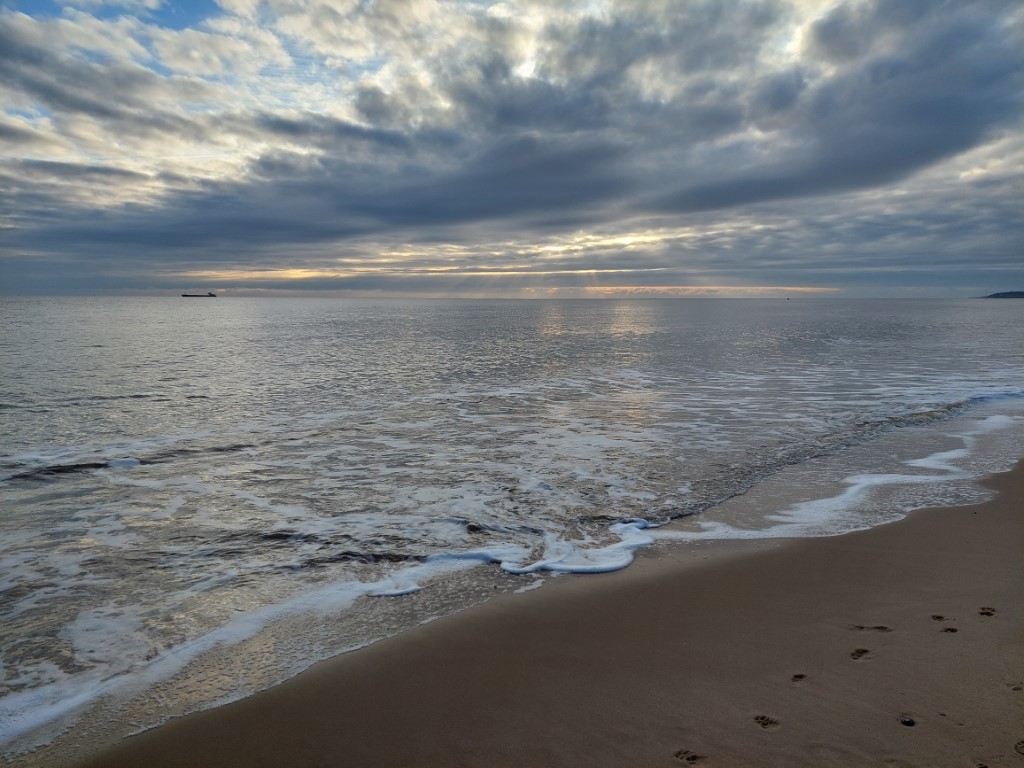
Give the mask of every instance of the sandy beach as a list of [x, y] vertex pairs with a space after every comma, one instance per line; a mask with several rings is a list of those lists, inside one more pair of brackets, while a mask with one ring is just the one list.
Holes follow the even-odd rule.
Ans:
[[616, 575], [560, 578], [539, 591], [509, 596], [316, 666], [283, 685], [236, 703], [177, 720], [124, 741], [80, 764], [84, 768], [199, 766], [283, 766], [317, 768], [332, 766], [963, 766], [973, 768], [1024, 764], [1024, 467], [988, 480], [999, 495], [980, 505], [918, 511], [901, 522], [838, 537], [711, 547], [678, 546]]

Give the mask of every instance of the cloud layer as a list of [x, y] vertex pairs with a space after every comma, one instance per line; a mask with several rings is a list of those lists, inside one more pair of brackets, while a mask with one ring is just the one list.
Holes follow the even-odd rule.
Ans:
[[1021, 172], [1024, 167], [1024, 9], [1015, 0], [862, 2], [755, 1], [506, 2], [223, 0], [211, 15], [168, 22], [155, 1], [112, 6], [80, 1], [55, 12], [0, 10], [0, 290], [5, 293], [132, 292], [214, 287], [229, 291], [306, 291], [362, 294], [625, 295], [704, 291], [764, 292], [764, 287], [840, 289], [850, 295], [966, 295], [1024, 284]]

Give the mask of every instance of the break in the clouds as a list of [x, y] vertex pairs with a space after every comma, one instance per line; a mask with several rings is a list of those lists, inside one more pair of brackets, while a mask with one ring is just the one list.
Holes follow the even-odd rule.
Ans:
[[355, 295], [627, 295], [815, 293], [955, 296], [1024, 287], [1024, 132], [1024, 8], [1018, 0], [676, 1], [407, 0], [371, 1], [222, 0], [218, 3], [12, 2], [0, 14], [0, 290], [4, 293], [170, 292], [181, 289]]

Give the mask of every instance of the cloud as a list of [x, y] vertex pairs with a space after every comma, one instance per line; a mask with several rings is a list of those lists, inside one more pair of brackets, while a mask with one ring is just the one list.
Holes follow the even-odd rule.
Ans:
[[0, 139], [8, 146], [17, 146], [23, 151], [30, 151], [34, 149], [41, 151], [58, 151], [64, 143], [44, 129], [23, 118], [0, 115]]
[[771, 142], [778, 148], [763, 161], [725, 174], [726, 178], [688, 184], [662, 197], [658, 204], [667, 210], [711, 210], [758, 202], [875, 187], [897, 181], [936, 162], [965, 151], [997, 136], [1000, 130], [1020, 125], [1023, 56], [1012, 35], [981, 12], [983, 4], [946, 4], [944, 14], [911, 14], [909, 2], [896, 14], [891, 3], [840, 6], [810, 26], [808, 52], [824, 51], [827, 62], [840, 65], [807, 87], [799, 76], [770, 80], [754, 99], [759, 107], [767, 100], [791, 112], [786, 124], [778, 125]]
[[[574, 285], [618, 274], [619, 286], [760, 285], [872, 286], [883, 271], [909, 284], [952, 284], [917, 267], [928, 264], [962, 281], [966, 270], [1017, 280], [1021, 239], [1018, 179], [1024, 160], [1021, 137], [1024, 17], [1012, 2], [786, 2], [779, 0], [664, 2], [340, 3], [222, 2], [219, 11], [179, 30], [163, 27], [151, 16], [109, 18], [72, 9], [55, 18], [0, 11], [0, 177], [4, 182], [0, 263], [39, 273], [21, 284], [38, 291], [51, 261], [79, 284], [121, 290], [202, 272], [239, 275], [240, 285], [264, 290], [272, 283], [252, 270], [278, 274], [274, 287], [356, 291], [484, 290], [484, 275], [504, 292]], [[5, 287], [19, 281], [5, 266]]]

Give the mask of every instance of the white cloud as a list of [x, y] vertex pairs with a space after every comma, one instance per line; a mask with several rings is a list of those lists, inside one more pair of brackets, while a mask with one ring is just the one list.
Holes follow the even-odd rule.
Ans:
[[212, 33], [193, 29], [177, 30], [155, 29], [150, 31], [153, 49], [160, 63], [169, 69], [186, 75], [248, 77], [256, 76], [267, 66], [287, 66], [291, 61], [274, 38], [265, 36], [255, 45], [246, 37]]

